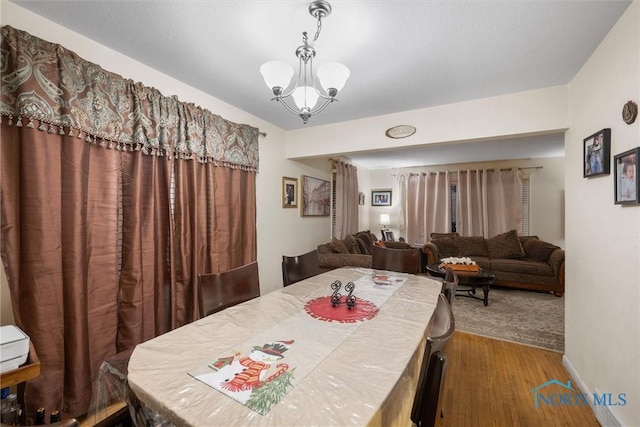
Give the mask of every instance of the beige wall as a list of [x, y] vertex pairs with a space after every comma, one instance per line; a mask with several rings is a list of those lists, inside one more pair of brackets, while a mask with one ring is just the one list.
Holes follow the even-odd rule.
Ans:
[[564, 157], [530, 159], [475, 163], [455, 164], [417, 168], [405, 168], [396, 170], [382, 169], [371, 171], [371, 181], [372, 189], [392, 189], [392, 207], [371, 207], [369, 222], [373, 224], [372, 229], [379, 237], [379, 214], [384, 213], [389, 213], [391, 218], [391, 228], [396, 238], [402, 235], [399, 230], [401, 201], [400, 194], [395, 175], [402, 172], [434, 171], [491, 168], [505, 168], [518, 167], [522, 168], [543, 167], [539, 169], [527, 169], [522, 172], [530, 177], [530, 234], [537, 235], [542, 239], [564, 247]]
[[[568, 127], [567, 86], [556, 86], [547, 88], [433, 107], [387, 115], [300, 129], [287, 132], [286, 143], [286, 154], [288, 158], [301, 158], [351, 152], [383, 150], [390, 146], [397, 147], [405, 147], [452, 142], [471, 142], [476, 140], [563, 132]], [[390, 140], [385, 135], [385, 130], [400, 123], [411, 123], [419, 130], [409, 138]]]
[[591, 393], [598, 390], [602, 393], [626, 393], [628, 403], [624, 406], [595, 407], [603, 425], [617, 425], [610, 417], [614, 416], [619, 425], [640, 427], [640, 207], [614, 205], [614, 172], [607, 176], [584, 179], [582, 169], [582, 139], [604, 128], [611, 128], [611, 157], [632, 148], [640, 146], [640, 120], [629, 126], [621, 120], [622, 105], [629, 100], [640, 102], [640, 2], [635, 0], [630, 7], [569, 85], [571, 128], [565, 135], [566, 156], [566, 232], [567, 252], [566, 265], [565, 364], [574, 374], [578, 382]]

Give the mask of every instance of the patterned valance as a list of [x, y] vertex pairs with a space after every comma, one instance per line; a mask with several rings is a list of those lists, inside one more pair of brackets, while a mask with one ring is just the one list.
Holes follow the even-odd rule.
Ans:
[[4, 25], [1, 29], [1, 45], [0, 72], [2, 79], [0, 102], [0, 114], [7, 117], [11, 125], [34, 127], [46, 132], [74, 135], [87, 141], [108, 147], [182, 159], [196, 159], [201, 162], [211, 162], [217, 165], [258, 171], [258, 129], [247, 125], [236, 124], [191, 103], [180, 102], [177, 98], [162, 95], [158, 90], [124, 78], [84, 59], [60, 45], [45, 41], [20, 30]]

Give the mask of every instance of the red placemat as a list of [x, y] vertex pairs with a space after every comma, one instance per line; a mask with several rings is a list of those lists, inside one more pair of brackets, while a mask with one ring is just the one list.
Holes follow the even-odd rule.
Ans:
[[308, 301], [305, 306], [305, 310], [308, 314], [317, 319], [330, 322], [335, 321], [342, 323], [355, 323], [360, 321], [369, 320], [376, 316], [379, 311], [378, 307], [373, 303], [366, 300], [358, 299], [355, 307], [348, 309], [345, 301], [345, 297], [342, 298], [342, 303], [333, 308], [331, 301], [331, 296], [324, 296]]

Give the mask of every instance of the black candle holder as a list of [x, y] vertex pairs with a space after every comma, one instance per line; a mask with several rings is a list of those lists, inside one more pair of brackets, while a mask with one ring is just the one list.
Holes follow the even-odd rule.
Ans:
[[331, 297], [331, 302], [333, 307], [335, 307], [340, 304], [342, 303], [341, 299], [342, 295], [338, 292], [342, 286], [342, 285], [341, 281], [337, 280], [331, 284], [331, 287], [334, 291]]
[[353, 282], [349, 282], [345, 287], [345, 291], [349, 292], [345, 299], [346, 304], [348, 309], [350, 310], [354, 307], [356, 306], [356, 300], [357, 300], [356, 296], [352, 295], [355, 285]]
[[[342, 298], [342, 294], [339, 292], [342, 287], [342, 282], [336, 279], [331, 285], [333, 292], [331, 296], [331, 303], [333, 307], [335, 307], [343, 303]], [[345, 298], [344, 302], [349, 310], [356, 306], [357, 297], [352, 294], [355, 288], [355, 284], [352, 282], [348, 282], [344, 288], [348, 293]]]

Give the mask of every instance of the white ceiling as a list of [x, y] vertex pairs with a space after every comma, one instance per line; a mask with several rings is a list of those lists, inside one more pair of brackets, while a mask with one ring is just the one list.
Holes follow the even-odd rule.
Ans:
[[[631, 0], [555, 0], [381, 1], [331, 0], [333, 11], [323, 22], [323, 29], [316, 44], [315, 68], [324, 62], [337, 61], [349, 66], [351, 75], [337, 102], [309, 120], [308, 127], [565, 84], [571, 80], [629, 5]], [[17, 4], [286, 130], [305, 128], [300, 119], [273, 102], [259, 72], [260, 65], [269, 60], [283, 60], [297, 67], [295, 50], [302, 42], [302, 30], [314, 35], [316, 22], [308, 13], [309, 0], [207, 1], [203, 0], [159, 1], [139, 0], [10, 0]], [[385, 167], [401, 167], [390, 160], [446, 158], [446, 163], [483, 160], [477, 157], [492, 151], [491, 159], [513, 150], [513, 156], [540, 157], [537, 148], [563, 153], [563, 138], [559, 135], [533, 139], [490, 141], [473, 156], [469, 144], [429, 147], [427, 151], [403, 150], [394, 155], [389, 152], [348, 156], [364, 165], [385, 162]], [[456, 152], [467, 155], [458, 159]], [[99, 64], [108, 70], [110, 64]]]

